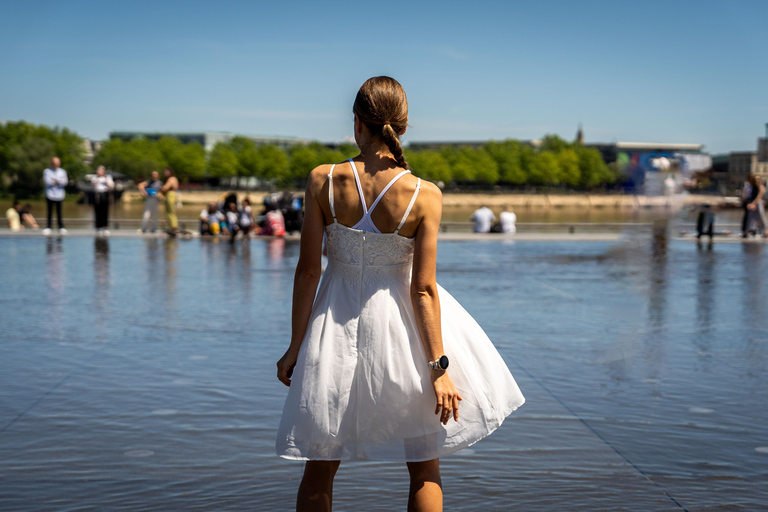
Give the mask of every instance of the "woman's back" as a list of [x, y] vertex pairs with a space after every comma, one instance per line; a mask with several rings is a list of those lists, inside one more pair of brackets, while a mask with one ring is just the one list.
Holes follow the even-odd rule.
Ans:
[[[431, 189], [435, 185], [428, 184], [418, 179], [409, 172], [403, 173], [404, 169], [391, 162], [389, 166], [376, 166], [376, 170], [372, 170], [373, 165], [367, 166], [363, 158], [348, 161], [332, 166], [323, 167], [321, 171], [329, 175], [333, 166], [332, 176], [325, 185], [320, 200], [326, 226], [334, 222], [334, 213], [338, 223], [351, 228], [358, 227], [367, 231], [373, 230], [359, 225], [368, 212], [370, 223], [381, 233], [395, 233], [405, 212], [409, 213], [398, 233], [402, 237], [411, 238], [415, 236], [422, 216], [422, 201], [418, 200], [419, 195], [434, 193]], [[333, 212], [330, 204], [331, 186], [333, 194]], [[415, 199], [410, 210], [408, 205]], [[354, 175], [356, 169], [359, 182]]]

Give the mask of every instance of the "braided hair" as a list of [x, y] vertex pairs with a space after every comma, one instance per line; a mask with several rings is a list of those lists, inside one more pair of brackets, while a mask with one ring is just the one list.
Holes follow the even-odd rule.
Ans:
[[374, 137], [380, 137], [385, 143], [399, 165], [405, 169], [409, 169], [408, 164], [405, 159], [398, 134], [403, 132], [407, 126], [408, 114], [408, 105], [404, 89], [395, 79], [385, 76], [379, 76], [368, 79], [361, 87], [357, 93], [353, 107], [353, 111], [362, 123], [373, 133]]

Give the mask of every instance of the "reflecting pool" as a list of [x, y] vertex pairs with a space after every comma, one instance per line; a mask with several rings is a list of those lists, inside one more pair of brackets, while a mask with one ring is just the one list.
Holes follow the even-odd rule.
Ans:
[[[618, 242], [440, 242], [437, 279], [473, 314], [493, 339], [526, 396], [528, 402], [487, 439], [442, 461], [446, 511], [761, 510], [768, 502], [768, 249], [759, 243], [702, 245], [672, 240], [662, 224], [649, 234], [627, 237]], [[0, 237], [2, 326], [0, 341], [0, 507], [3, 511], [148, 510], [292, 510], [303, 465], [274, 456], [274, 437], [287, 389], [275, 379], [275, 362], [287, 347], [293, 274], [299, 244], [282, 240], [218, 243], [207, 240]], [[342, 464], [335, 486], [334, 511], [405, 510], [408, 476], [402, 464], [365, 462]]]

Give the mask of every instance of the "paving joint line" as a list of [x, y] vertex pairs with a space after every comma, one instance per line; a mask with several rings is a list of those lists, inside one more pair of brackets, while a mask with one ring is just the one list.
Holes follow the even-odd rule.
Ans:
[[585, 420], [559, 398], [542, 382], [513, 358], [510, 358], [514, 363], [538, 384], [543, 389], [575, 417], [585, 426], [598, 438], [609, 447], [639, 473], [650, 482], [659, 489], [676, 505], [685, 512], [689, 512], [678, 500], [671, 496], [667, 490], [654, 480], [620, 451], [602, 435], [598, 432]]

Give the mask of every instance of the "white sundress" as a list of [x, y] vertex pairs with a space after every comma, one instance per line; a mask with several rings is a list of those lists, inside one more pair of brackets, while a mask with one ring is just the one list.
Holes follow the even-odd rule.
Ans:
[[283, 458], [297, 460], [349, 460], [360, 459], [415, 462], [438, 458], [472, 445], [498, 428], [507, 416], [525, 402], [524, 398], [505, 363], [483, 330], [452, 296], [438, 285], [444, 351], [450, 362], [447, 372], [463, 399], [459, 407], [459, 421], [443, 425], [435, 413], [436, 400], [426, 353], [419, 335], [410, 293], [414, 240], [398, 235], [420, 191], [421, 180], [396, 231], [381, 234], [369, 217], [381, 198], [406, 171], [395, 177], [380, 194], [371, 208], [367, 208], [354, 162], [350, 159], [364, 211], [363, 217], [353, 228], [337, 223], [333, 197], [332, 166], [329, 176], [329, 197], [333, 223], [325, 227], [328, 264], [317, 291], [307, 330], [300, 349], [277, 435], [276, 453]]

